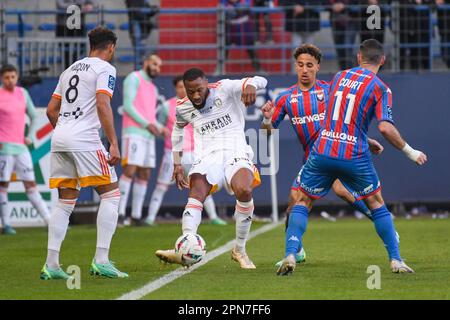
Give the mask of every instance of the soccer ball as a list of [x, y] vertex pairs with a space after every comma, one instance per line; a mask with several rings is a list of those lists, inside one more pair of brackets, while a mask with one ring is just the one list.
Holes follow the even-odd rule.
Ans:
[[205, 256], [206, 252], [206, 244], [204, 240], [201, 236], [197, 234], [188, 233], [181, 236], [176, 240], [175, 247], [175, 253], [181, 253], [182, 257], [183, 265], [190, 266], [194, 264], [199, 262]]

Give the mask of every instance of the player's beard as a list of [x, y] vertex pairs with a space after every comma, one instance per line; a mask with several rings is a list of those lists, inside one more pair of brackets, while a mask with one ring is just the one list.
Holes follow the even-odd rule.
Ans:
[[152, 79], [155, 79], [157, 75], [156, 72], [154, 75], [151, 71], [151, 68], [149, 67], [147, 67], [145, 71], [146, 71], [147, 75]]
[[205, 96], [205, 97], [200, 105], [196, 105], [193, 101], [191, 101], [195, 109], [199, 110], [203, 108], [205, 105], [210, 92], [208, 88]]

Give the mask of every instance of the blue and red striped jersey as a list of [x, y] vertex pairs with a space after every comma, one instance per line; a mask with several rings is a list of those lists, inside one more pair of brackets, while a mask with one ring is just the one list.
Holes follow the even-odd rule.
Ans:
[[369, 146], [367, 140], [367, 133], [369, 125], [374, 115], [378, 121], [388, 121], [393, 123], [392, 113], [391, 109], [392, 105], [392, 93], [389, 87], [380, 80], [375, 73], [360, 67], [350, 69], [338, 72], [333, 79], [331, 83], [330, 96], [325, 114], [325, 118], [322, 129], [313, 148], [316, 153], [331, 157], [345, 159], [356, 159], [361, 157], [369, 152]]
[[307, 158], [314, 143], [318, 135], [324, 118], [326, 106], [328, 101], [328, 94], [330, 86], [328, 82], [317, 80], [315, 85], [309, 91], [301, 91], [297, 85], [292, 86], [278, 95], [275, 101], [275, 110], [272, 119], [272, 126], [276, 129], [287, 114], [292, 126], [305, 152], [305, 159]]

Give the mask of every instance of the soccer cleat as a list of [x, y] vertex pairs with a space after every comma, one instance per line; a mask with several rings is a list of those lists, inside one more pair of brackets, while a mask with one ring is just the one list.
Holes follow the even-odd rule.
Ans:
[[128, 274], [117, 269], [112, 261], [108, 263], [104, 264], [100, 264], [95, 262], [94, 258], [91, 264], [90, 271], [91, 276], [92, 275], [96, 275], [105, 277], [110, 278], [129, 278]]
[[147, 219], [144, 221], [144, 225], [149, 227], [153, 227], [156, 226], [155, 222], [151, 220]]
[[62, 270], [62, 268], [54, 269], [49, 268], [45, 263], [40, 274], [40, 279], [45, 280], [57, 280], [59, 279], [66, 280], [72, 277]]
[[156, 250], [155, 255], [163, 262], [171, 264], [179, 264], [185, 266], [181, 253], [176, 253], [174, 249], [169, 249], [171, 250]]
[[226, 221], [218, 217], [219, 218], [212, 219], [211, 222], [212, 225], [224, 226], [228, 224]]
[[[296, 261], [297, 265], [298, 264], [302, 263], [306, 261], [306, 253], [303, 248], [302, 248], [300, 252], [297, 253], [295, 257]], [[280, 260], [274, 265], [278, 268], [282, 266], [283, 260]]]
[[6, 225], [3, 227], [2, 234], [7, 235], [16, 235], [17, 233], [15, 229], [13, 229], [10, 225]]
[[283, 275], [283, 276], [287, 275], [291, 275], [292, 273], [295, 269], [296, 263], [296, 259], [293, 254], [289, 254], [287, 257], [282, 260], [282, 264], [281, 265], [277, 270], [277, 275]]
[[253, 263], [248, 256], [246, 252], [241, 252], [233, 248], [233, 250], [231, 252], [231, 259], [239, 263], [241, 268], [244, 269], [256, 269], [256, 267]]
[[120, 228], [125, 227], [125, 216], [123, 216], [119, 215], [117, 225]]
[[414, 270], [408, 266], [406, 265], [404, 261], [400, 261], [398, 260], [394, 259], [390, 261], [390, 266], [393, 273], [414, 273]]

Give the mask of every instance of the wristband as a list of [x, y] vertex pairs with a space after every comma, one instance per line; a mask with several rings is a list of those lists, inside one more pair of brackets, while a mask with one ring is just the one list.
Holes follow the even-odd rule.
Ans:
[[271, 119], [270, 118], [268, 119], [264, 117], [263, 118], [262, 124], [263, 123], [265, 125], [271, 125], [272, 123]]
[[402, 150], [403, 153], [411, 160], [415, 162], [417, 161], [417, 160], [420, 155], [420, 151], [414, 149], [406, 143]]

